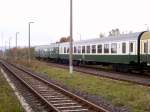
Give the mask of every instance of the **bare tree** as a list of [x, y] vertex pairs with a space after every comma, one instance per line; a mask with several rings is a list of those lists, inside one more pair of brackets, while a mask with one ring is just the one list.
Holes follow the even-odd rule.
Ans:
[[106, 36], [102, 33], [100, 33], [99, 36], [101, 38], [105, 37]]
[[65, 37], [61, 37], [60, 39], [60, 43], [67, 42], [67, 38]]
[[116, 29], [113, 29], [109, 32], [109, 36], [115, 36], [120, 35], [120, 31], [117, 27]]
[[61, 37], [60, 39], [60, 43], [66, 42], [70, 42], [70, 36], [66, 37]]

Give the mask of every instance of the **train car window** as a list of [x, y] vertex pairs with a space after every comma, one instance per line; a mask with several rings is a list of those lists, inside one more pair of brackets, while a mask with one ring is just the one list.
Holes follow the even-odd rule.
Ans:
[[85, 52], [90, 53], [90, 46], [86, 46], [87, 50], [86, 48], [87, 51]]
[[112, 43], [111, 46], [111, 53], [117, 53], [117, 43]]
[[109, 53], [109, 44], [104, 44], [104, 53]]
[[60, 46], [58, 49], [59, 53], [63, 52], [62, 51], [62, 48]]
[[45, 53], [47, 50], [48, 49], [44, 49]]
[[59, 53], [62, 53], [62, 47], [59, 47]]
[[97, 51], [98, 53], [102, 53], [102, 45], [98, 45], [97, 47]]
[[126, 53], [126, 43], [122, 43], [122, 53]]
[[144, 42], [144, 53], [148, 53], [148, 42]]
[[69, 48], [67, 48], [67, 53], [69, 53]]
[[74, 53], [78, 52], [77, 51], [76, 47], [74, 45]]
[[82, 53], [85, 53], [85, 46], [82, 46]]
[[129, 45], [129, 51], [132, 52], [133, 52], [133, 45], [132, 41]]
[[61, 47], [61, 53], [63, 53], [63, 47]]
[[78, 46], [78, 53], [81, 53], [81, 46]]
[[150, 52], [150, 40], [148, 44], [149, 48], [149, 54]]
[[92, 45], [92, 53], [96, 53], [96, 45]]
[[64, 53], [66, 53], [66, 47], [64, 47]]

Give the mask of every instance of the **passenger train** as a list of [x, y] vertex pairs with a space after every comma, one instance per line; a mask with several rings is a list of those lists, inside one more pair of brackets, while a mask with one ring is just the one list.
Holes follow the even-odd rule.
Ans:
[[[86, 64], [93, 64], [110, 65], [117, 71], [129, 71], [134, 69], [139, 70], [145, 69], [150, 67], [150, 32], [146, 31], [142, 31], [144, 32], [139, 32], [126, 34], [122, 34], [115, 36], [111, 36], [99, 38], [85, 40], [77, 41], [73, 42], [73, 64], [77, 65], [81, 63]], [[53, 43], [55, 44], [36, 46], [35, 49], [35, 57], [38, 59], [44, 59], [55, 60], [58, 62], [64, 63], [68, 63], [69, 61], [69, 42], [64, 42], [66, 43]]]

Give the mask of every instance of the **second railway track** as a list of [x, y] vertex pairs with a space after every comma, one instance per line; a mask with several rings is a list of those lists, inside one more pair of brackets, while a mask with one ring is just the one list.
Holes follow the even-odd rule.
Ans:
[[[150, 87], [150, 76], [147, 75], [147, 76], [140, 75], [127, 73], [123, 73], [115, 72], [107, 71], [99, 70], [87, 67], [79, 66], [75, 66], [74, 69], [75, 71], [87, 74], [98, 76], [111, 79], [116, 80], [128, 82], [135, 84], [141, 85], [145, 86]], [[59, 68], [68, 69], [68, 66], [66, 65], [49, 62], [46, 62], [48, 66], [59, 67]]]
[[109, 112], [109, 110], [105, 109], [102, 107], [100, 107], [82, 98], [74, 94], [69, 92], [58, 86], [53, 84], [38, 76], [37, 75], [25, 70], [20, 67], [17, 67], [13, 65], [3, 61], [1, 61], [1, 63], [6, 70], [8, 71], [24, 84], [29, 89], [36, 95], [45, 106], [48, 109], [45, 109], [49, 112]]

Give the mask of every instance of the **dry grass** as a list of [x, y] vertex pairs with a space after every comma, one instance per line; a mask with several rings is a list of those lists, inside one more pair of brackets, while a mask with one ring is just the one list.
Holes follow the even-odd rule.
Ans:
[[29, 64], [25, 61], [21, 61], [17, 63], [19, 63], [31, 68], [36, 71], [47, 74], [51, 79], [59, 81], [65, 85], [69, 87], [73, 88], [82, 92], [85, 92], [89, 94], [94, 95], [100, 96], [102, 97], [116, 106], [120, 107], [127, 106], [130, 110], [132, 112], [150, 112], [150, 88], [138, 85], [125, 82], [121, 81], [112, 80], [110, 79], [93, 76], [77, 72], [74, 72], [73, 75], [70, 75], [67, 70], [59, 68], [48, 66], [45, 63], [37, 61], [33, 61], [31, 62], [33, 63]]
[[23, 110], [21, 106], [14, 93], [14, 92], [8, 84], [1, 73], [0, 74], [0, 112], [23, 112]]

